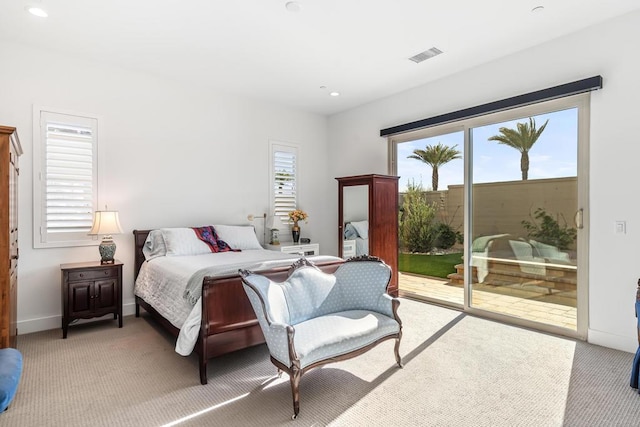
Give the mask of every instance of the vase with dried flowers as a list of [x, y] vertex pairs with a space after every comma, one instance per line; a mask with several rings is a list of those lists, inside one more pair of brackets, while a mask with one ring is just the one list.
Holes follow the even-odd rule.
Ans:
[[307, 222], [308, 214], [300, 209], [296, 209], [288, 213], [289, 218], [293, 223], [291, 230], [292, 230], [293, 243], [299, 243], [300, 233], [299, 221], [303, 221]]

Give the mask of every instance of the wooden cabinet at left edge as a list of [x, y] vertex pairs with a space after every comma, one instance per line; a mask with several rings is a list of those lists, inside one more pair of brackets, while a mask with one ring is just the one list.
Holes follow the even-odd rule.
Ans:
[[23, 153], [15, 127], [0, 126], [0, 160], [2, 164], [0, 178], [0, 348], [11, 347], [16, 347], [17, 335], [17, 312], [18, 260], [19, 256], [18, 241], [18, 183], [19, 169], [18, 158]]

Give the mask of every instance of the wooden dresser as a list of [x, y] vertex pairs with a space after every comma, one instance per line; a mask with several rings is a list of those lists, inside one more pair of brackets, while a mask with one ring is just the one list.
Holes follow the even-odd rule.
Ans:
[[17, 327], [17, 274], [19, 253], [18, 244], [18, 212], [17, 208], [18, 194], [18, 180], [19, 170], [18, 159], [22, 152], [16, 129], [12, 127], [0, 126], [0, 160], [2, 164], [0, 178], [0, 348], [11, 347], [16, 347]]

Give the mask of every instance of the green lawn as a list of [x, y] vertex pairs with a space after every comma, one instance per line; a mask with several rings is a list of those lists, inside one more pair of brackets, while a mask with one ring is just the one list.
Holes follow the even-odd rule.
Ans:
[[403, 272], [436, 277], [446, 278], [448, 274], [456, 272], [454, 265], [462, 263], [462, 253], [456, 253], [441, 255], [412, 254], [408, 253], [399, 253], [399, 271]]

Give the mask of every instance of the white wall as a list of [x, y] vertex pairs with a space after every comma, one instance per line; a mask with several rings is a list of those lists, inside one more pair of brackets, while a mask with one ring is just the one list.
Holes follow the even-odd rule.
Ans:
[[[639, 181], [638, 164], [640, 149], [638, 122], [640, 91], [640, 60], [637, 55], [638, 29], [640, 25], [640, 12], [635, 12], [556, 40], [394, 96], [330, 117], [329, 122], [329, 151], [334, 154], [329, 165], [333, 176], [373, 173], [387, 173], [387, 141], [378, 135], [381, 129], [601, 74], [604, 79], [603, 90], [592, 93], [591, 104], [590, 160], [589, 177], [590, 187], [589, 342], [634, 352], [637, 344], [634, 310], [636, 283], [640, 274], [640, 201], [633, 191]], [[614, 220], [627, 220], [627, 233], [623, 235], [614, 234]]]
[[[20, 334], [60, 327], [61, 308], [59, 263], [99, 260], [98, 247], [32, 249], [32, 104], [100, 115], [103, 119], [99, 125], [100, 144], [106, 144], [106, 194], [100, 194], [100, 203], [119, 210], [124, 234], [114, 236], [117, 246], [116, 257], [124, 262], [124, 313], [133, 313], [133, 230], [167, 226], [194, 226], [218, 223], [244, 224], [249, 213], [258, 214], [266, 211], [268, 204], [268, 145], [270, 139], [299, 144], [300, 190], [300, 206], [311, 215], [302, 235], [319, 243], [322, 254], [336, 254], [336, 244], [330, 245], [328, 233], [324, 233], [335, 221], [335, 209], [328, 214], [325, 199], [338, 197], [331, 190], [335, 180], [327, 176], [326, 117], [298, 112], [270, 104], [210, 91], [205, 88], [184, 86], [174, 82], [97, 63], [86, 62], [55, 53], [1, 42], [0, 55], [4, 60], [0, 73], [0, 124], [17, 127], [25, 154], [20, 158], [19, 219], [20, 253], [18, 303], [18, 326]], [[262, 228], [261, 220], [254, 224]]]

